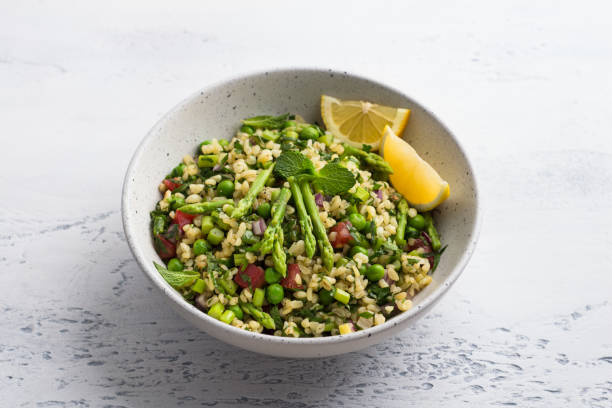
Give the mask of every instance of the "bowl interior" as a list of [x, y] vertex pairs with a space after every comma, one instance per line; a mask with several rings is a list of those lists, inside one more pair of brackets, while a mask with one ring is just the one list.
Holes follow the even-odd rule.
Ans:
[[172, 167], [177, 164], [185, 154], [194, 154], [197, 145], [204, 140], [214, 138], [231, 138], [237, 130], [241, 119], [262, 114], [280, 114], [288, 112], [299, 114], [307, 120], [322, 123], [320, 115], [320, 94], [327, 94], [343, 99], [359, 99], [387, 105], [409, 108], [412, 112], [403, 136], [451, 185], [451, 197], [437, 210], [436, 221], [443, 241], [448, 247], [433, 277], [433, 283], [414, 298], [415, 309], [434, 292], [440, 292], [454, 280], [467, 261], [465, 257], [474, 247], [477, 229], [477, 196], [475, 180], [469, 163], [463, 151], [448, 130], [429, 112], [415, 101], [396, 90], [366, 79], [339, 72], [315, 70], [286, 70], [255, 74], [228, 81], [208, 88], [186, 99], [157, 123], [142, 143], [133, 159], [125, 181], [123, 202], [124, 222], [129, 241], [136, 258], [147, 273], [167, 294], [171, 290], [152, 266], [152, 261], [161, 262], [153, 249], [149, 226], [149, 213], [161, 197], [156, 187]]

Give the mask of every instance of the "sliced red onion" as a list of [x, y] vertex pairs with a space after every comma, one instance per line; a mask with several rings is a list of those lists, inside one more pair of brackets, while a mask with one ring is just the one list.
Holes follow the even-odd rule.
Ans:
[[348, 228], [351, 228], [352, 227], [352, 223], [348, 220], [344, 221], [344, 222]]
[[379, 200], [382, 200], [383, 199], [383, 195], [381, 190], [380, 189], [375, 192]]
[[253, 222], [252, 227], [253, 234], [259, 236], [263, 235], [266, 229], [266, 224], [263, 218], [259, 218], [257, 221]]
[[319, 208], [323, 208], [324, 204], [323, 205], [324, 200], [323, 195], [319, 193], [316, 193], [314, 199], [315, 197], [315, 202]]
[[420, 233], [422, 234], [422, 235], [428, 243], [430, 245], [428, 246], [432, 246], [432, 241], [428, 234], [424, 231]]
[[212, 170], [215, 172], [219, 171], [224, 167], [222, 166], [224, 165], [218, 164], [214, 166]]

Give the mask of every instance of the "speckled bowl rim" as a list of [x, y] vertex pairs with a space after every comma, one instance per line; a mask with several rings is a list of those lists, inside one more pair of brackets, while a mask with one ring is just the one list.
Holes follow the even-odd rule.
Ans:
[[[445, 124], [434, 114], [413, 98], [393, 87], [366, 77], [343, 70], [326, 69], [307, 67], [284, 67], [271, 69], [251, 71], [223, 79], [209, 85], [191, 94], [158, 120], [138, 146], [129, 164], [124, 180], [122, 192], [122, 221], [125, 233], [131, 252], [146, 275], [171, 301], [197, 319], [203, 320], [207, 324], [214, 326], [226, 336], [239, 336], [258, 342], [304, 345], [322, 345], [348, 343], [380, 333], [406, 322], [431, 306], [447, 291], [463, 272], [475, 250], [481, 229], [482, 205], [478, 188], [477, 176], [466, 152], [460, 142]], [[449, 274], [445, 281], [415, 307], [394, 317], [383, 324], [345, 335], [308, 338], [281, 337], [251, 332], [223, 323], [209, 316], [184, 300], [182, 296], [169, 285], [154, 268], [151, 260], [145, 258], [140, 248], [143, 243], [137, 242], [131, 230], [129, 220], [131, 212], [130, 194], [132, 173], [141, 159], [145, 146], [153, 142], [154, 130], [183, 107], [202, 94], [233, 85], [239, 86], [241, 82], [257, 76], [280, 74], [289, 72], [336, 74], [351, 77], [397, 93], [422, 109], [434, 118], [453, 140], [464, 157], [468, 168], [472, 175], [474, 182], [475, 219], [470, 236], [470, 241], [460, 259]]]

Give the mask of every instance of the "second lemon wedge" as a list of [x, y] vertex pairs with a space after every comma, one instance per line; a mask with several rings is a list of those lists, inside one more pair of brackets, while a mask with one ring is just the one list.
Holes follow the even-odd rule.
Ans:
[[394, 173], [390, 175], [390, 180], [394, 188], [415, 208], [420, 211], [428, 211], [438, 206], [450, 196], [450, 186], [437, 172], [432, 166], [421, 158], [412, 146], [397, 136], [390, 127], [386, 126], [383, 132], [380, 153], [393, 169]]
[[326, 95], [321, 95], [321, 115], [327, 129], [336, 137], [342, 141], [355, 147], [361, 147], [365, 144], [370, 146], [374, 150], [378, 150], [383, 134], [383, 129], [388, 124], [396, 134], [401, 134], [411, 113], [409, 109], [389, 107], [364, 101], [356, 101], [342, 100]]

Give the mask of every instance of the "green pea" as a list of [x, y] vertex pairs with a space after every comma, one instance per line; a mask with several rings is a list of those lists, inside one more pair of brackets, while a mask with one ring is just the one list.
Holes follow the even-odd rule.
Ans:
[[239, 305], [233, 305], [228, 307], [228, 310], [231, 310], [234, 314], [237, 319], [242, 320], [243, 316], [243, 312]]
[[351, 213], [349, 216], [349, 220], [354, 228], [355, 228], [359, 231], [361, 231], [366, 227], [367, 223], [367, 222], [364, 216], [358, 213]]
[[312, 126], [309, 126], [305, 128], [300, 132], [299, 137], [302, 139], [311, 139], [316, 140], [319, 136], [319, 130]]
[[274, 283], [267, 287], [266, 294], [266, 298], [269, 303], [275, 305], [281, 303], [284, 297], [284, 291], [283, 287], [279, 284], [278, 283]]
[[172, 204], [171, 208], [174, 210], [175, 210], [186, 204], [184, 198], [179, 196], [173, 196], [172, 199]]
[[283, 125], [283, 128], [294, 127], [296, 126], [296, 122], [292, 120], [290, 121], [285, 121]]
[[211, 250], [211, 246], [210, 245], [206, 240], [202, 239], [199, 239], [194, 242], [193, 247], [193, 252], [195, 256], [201, 255], [207, 253]]
[[383, 278], [385, 273], [385, 270], [383, 266], [379, 264], [376, 264], [369, 266], [366, 272], [366, 276], [368, 280], [372, 282], [376, 282]]
[[322, 289], [318, 292], [319, 302], [324, 305], [327, 305], [331, 304], [334, 300], [333, 293], [333, 291], [329, 291], [325, 289]]
[[184, 167], [185, 169], [185, 165], [186, 164], [182, 163], [178, 165], [172, 170], [171, 176], [172, 175], [174, 177], [179, 177], [183, 175]]
[[224, 237], [224, 233], [221, 229], [214, 227], [209, 232], [207, 236], [207, 238], [208, 242], [212, 245], [217, 245], [221, 243], [223, 241]]
[[181, 261], [180, 262], [177, 258], [173, 258], [171, 259], [170, 259], [167, 265], [167, 269], [171, 271], [182, 271], [184, 268], [184, 266]]
[[247, 125], [243, 125], [240, 129], [240, 132], [250, 134], [248, 135], [253, 135], [254, 133], [254, 129], [251, 127]]
[[279, 282], [283, 276], [273, 268], [267, 268], [264, 273], [264, 277], [265, 281], [269, 284], [273, 284]]
[[210, 216], [206, 216], [202, 217], [201, 226], [202, 233], [205, 235], [209, 233], [214, 227], [214, 219]]
[[218, 195], [230, 198], [232, 197], [235, 190], [235, 188], [234, 183], [230, 180], [222, 180], [217, 186], [216, 190]]
[[351, 258], [355, 256], [358, 252], [367, 256], [368, 255], [368, 251], [366, 248], [359, 246], [353, 246], [355, 247], [351, 248], [350, 253]]
[[260, 204], [257, 209], [257, 214], [263, 218], [266, 219], [270, 218], [271, 212], [271, 206], [269, 203], [265, 202], [261, 204]]
[[418, 213], [415, 217], [411, 218], [408, 220], [408, 224], [412, 227], [416, 229], [421, 230], [425, 229], [425, 228], [427, 224], [426, 218], [419, 214]]

